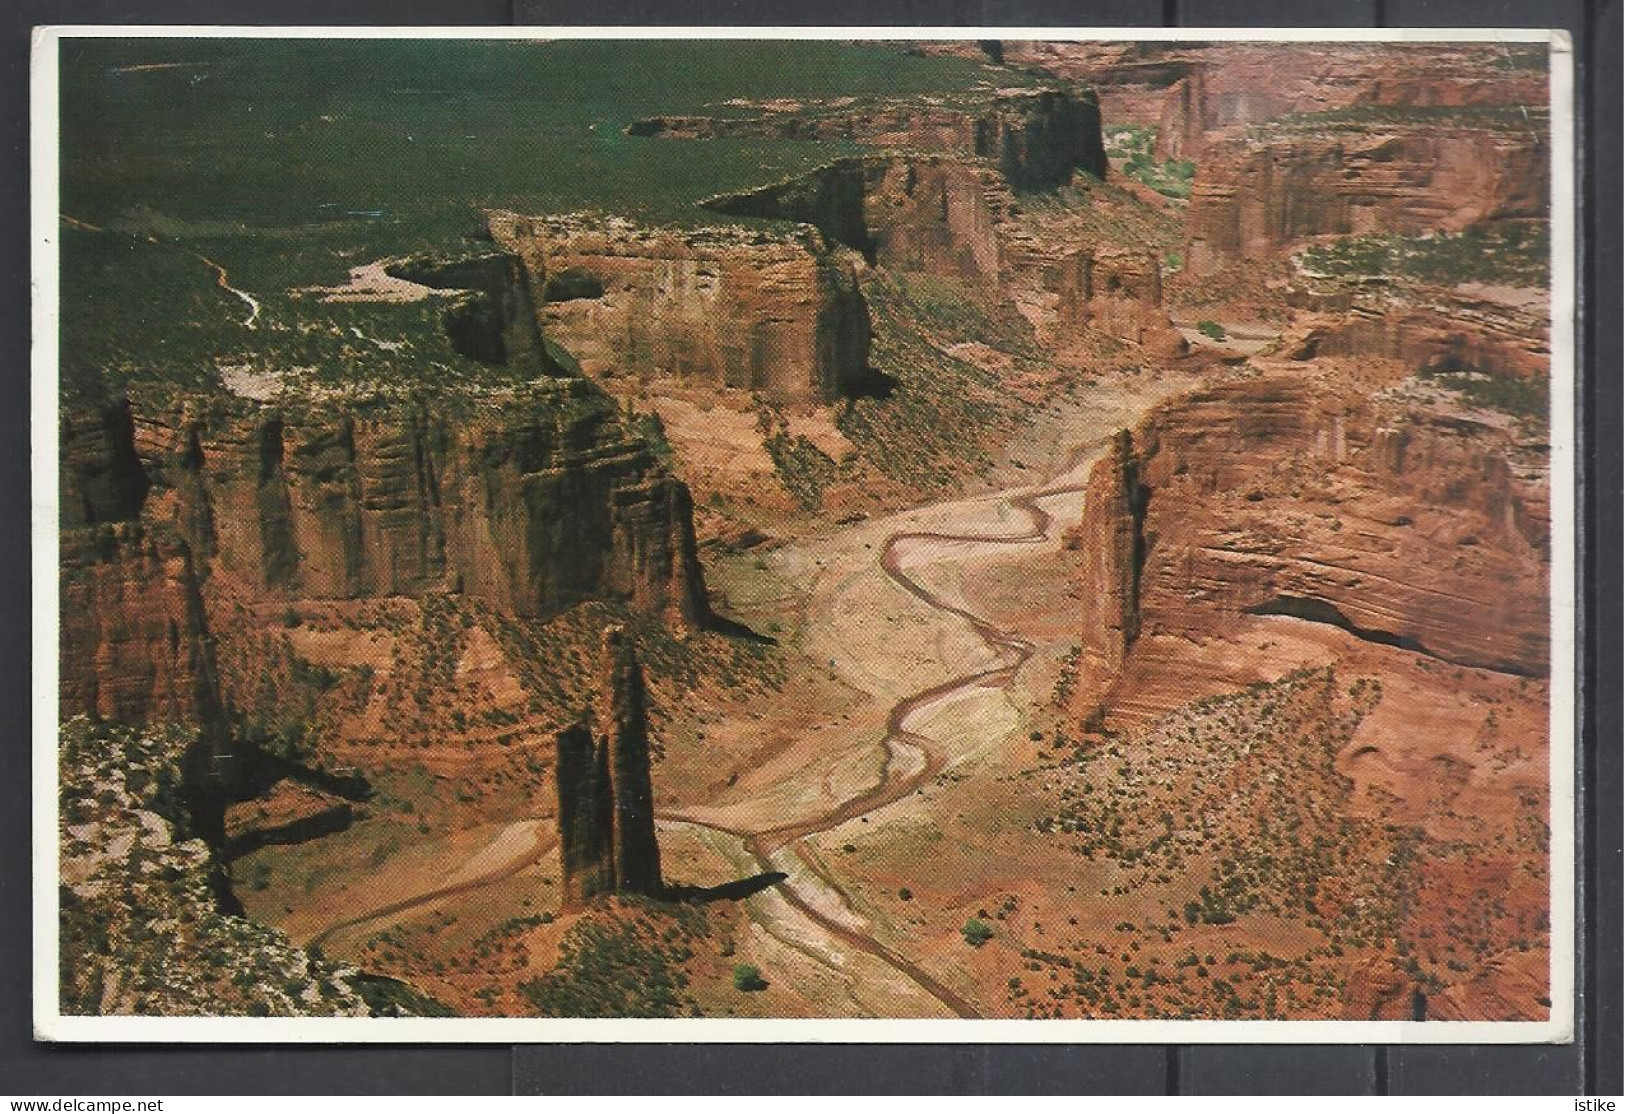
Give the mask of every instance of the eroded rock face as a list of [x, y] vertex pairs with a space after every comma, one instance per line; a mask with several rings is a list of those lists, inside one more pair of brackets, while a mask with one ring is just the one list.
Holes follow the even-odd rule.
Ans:
[[[1265, 43], [1090, 43], [1007, 41], [1000, 46], [1004, 64], [1094, 86], [1107, 121], [1159, 127], [1157, 158], [1199, 158], [1207, 142], [1227, 129], [1287, 115], [1373, 106], [1463, 107], [1544, 104], [1547, 95], [1544, 44], [1504, 44], [1492, 50], [1452, 43], [1319, 44], [1313, 49], [1285, 52]], [[926, 44], [929, 49], [964, 54], [980, 53], [972, 44]]]
[[859, 391], [867, 373], [870, 320], [851, 260], [818, 236], [800, 232], [772, 236], [733, 228], [684, 231], [645, 229], [625, 220], [570, 217], [527, 217], [501, 212], [490, 214], [489, 229], [498, 242], [524, 260], [534, 288], [542, 289], [541, 327], [571, 352], [589, 375], [636, 367], [640, 375], [759, 393], [780, 404], [825, 403]]
[[998, 279], [1002, 266], [998, 229], [1014, 207], [1014, 200], [999, 176], [983, 165], [954, 157], [900, 157], [843, 158], [807, 175], [746, 192], [709, 199], [704, 205], [722, 213], [812, 224], [826, 236], [862, 253], [870, 263], [901, 271], [921, 271], [974, 279]]
[[1447, 290], [1433, 289], [1405, 307], [1352, 305], [1346, 317], [1308, 328], [1291, 353], [1297, 359], [1312, 359], [1318, 356], [1367, 357], [1400, 361], [1413, 369], [1480, 372], [1532, 380], [1548, 375], [1551, 366], [1543, 298], [1530, 305], [1513, 306], [1474, 296], [1466, 289]]
[[1041, 285], [1059, 296], [1056, 308], [1060, 321], [1073, 327], [1087, 327], [1142, 348], [1157, 356], [1176, 357], [1186, 351], [1186, 344], [1171, 323], [1164, 308], [1160, 262], [1154, 253], [1108, 248], [1086, 247], [1074, 250], [1046, 269]]
[[1319, 128], [1308, 124], [1243, 136], [1209, 146], [1197, 170], [1187, 220], [1186, 266], [1197, 276], [1210, 275], [1236, 264], [1267, 262], [1299, 243], [1315, 237], [1383, 233], [1455, 232], [1485, 220], [1544, 216], [1548, 205], [1545, 133], [1539, 128], [1475, 127], [1439, 122], [1401, 121], [1384, 126]]
[[986, 105], [961, 107], [913, 102], [853, 108], [813, 102], [792, 107], [766, 106], [758, 114], [732, 117], [696, 116], [663, 116], [637, 121], [626, 129], [630, 136], [690, 140], [744, 136], [813, 141], [849, 141], [868, 145], [987, 158], [1002, 171], [1010, 187], [1019, 191], [1044, 189], [1067, 183], [1076, 169], [1104, 178], [1107, 172], [1099, 105], [1092, 92], [1048, 90], [1003, 90]]
[[388, 275], [435, 289], [463, 292], [463, 297], [453, 300], [443, 314], [443, 325], [453, 346], [459, 353], [484, 363], [503, 366], [529, 364], [557, 374], [562, 372], [546, 351], [534, 308], [538, 301], [530, 283], [530, 276], [516, 257], [503, 251], [457, 259], [417, 258], [400, 261], [388, 267]]
[[61, 613], [59, 697], [64, 714], [81, 713], [108, 720], [131, 723], [172, 720], [197, 722], [212, 708], [215, 682], [200, 582], [189, 547], [169, 530], [128, 521], [63, 531], [60, 554]]
[[1116, 447], [1092, 474], [1079, 544], [1085, 561], [1085, 650], [1108, 676], [1136, 638], [1152, 632], [1199, 639], [1244, 615], [1281, 615], [1335, 626], [1370, 642], [1412, 650], [1442, 661], [1528, 677], [1544, 676], [1548, 666], [1547, 563], [1548, 513], [1544, 452], [1498, 415], [1464, 408], [1408, 380], [1371, 398], [1320, 387], [1297, 376], [1279, 374], [1224, 383], [1165, 405]]
[[934, 274], [1002, 287], [1045, 333], [1092, 329], [1171, 358], [1184, 352], [1184, 343], [1163, 310], [1160, 264], [1155, 254], [1104, 245], [1088, 230], [1039, 227], [1028, 218], [1000, 176], [980, 163], [942, 156], [876, 156], [839, 160], [806, 175], [750, 191], [709, 199], [706, 206], [728, 214], [806, 223], [864, 255], [869, 262], [893, 271]]
[[598, 894], [614, 892], [656, 895], [662, 891], [658, 843], [655, 831], [646, 699], [641, 667], [627, 631], [618, 625], [604, 630], [601, 663], [602, 682], [594, 710], [556, 736], [558, 809], [563, 897], [568, 904], [577, 904]]
[[1141, 463], [1132, 434], [1125, 429], [1116, 435], [1106, 456], [1091, 471], [1085, 495], [1085, 513], [1078, 527], [1068, 535], [1067, 544], [1085, 554], [1080, 597], [1083, 603], [1080, 673], [1091, 687], [1116, 676], [1140, 629], [1140, 582], [1146, 554], [1145, 518], [1150, 489], [1139, 481]]
[[[296, 411], [207, 400], [182, 401], [150, 413], [124, 411], [146, 493], [137, 518], [112, 525], [64, 526], [62, 674], [63, 708], [124, 720], [201, 717], [196, 692], [206, 688], [207, 606], [211, 582], [230, 583], [235, 602], [374, 598], [448, 592], [471, 595], [513, 615], [545, 619], [586, 598], [615, 598], [679, 626], [699, 625], [708, 614], [686, 488], [655, 462], [646, 445], [623, 428], [612, 403], [581, 380], [545, 381], [439, 406], [401, 399], [309, 404]], [[103, 424], [68, 421], [62, 429], [65, 460], [96, 458], [111, 441]], [[89, 500], [129, 515], [128, 502]]]

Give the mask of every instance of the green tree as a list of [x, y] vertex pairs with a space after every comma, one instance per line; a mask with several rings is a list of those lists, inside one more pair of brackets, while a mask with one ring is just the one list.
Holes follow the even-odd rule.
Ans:
[[972, 917], [966, 921], [961, 931], [967, 943], [974, 947], [980, 947], [993, 937], [994, 933], [990, 926], [978, 918]]

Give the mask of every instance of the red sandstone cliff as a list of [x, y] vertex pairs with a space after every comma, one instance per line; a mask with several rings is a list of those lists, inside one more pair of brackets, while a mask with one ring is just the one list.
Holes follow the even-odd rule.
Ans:
[[1471, 288], [1414, 290], [1408, 303], [1351, 304], [1345, 313], [1307, 325], [1289, 347], [1295, 359], [1340, 356], [1397, 360], [1412, 369], [1474, 372], [1532, 380], [1545, 377], [1552, 371], [1548, 339], [1546, 298], [1538, 292], [1527, 301], [1511, 303], [1477, 295]]
[[662, 887], [650, 770], [650, 745], [642, 670], [627, 631], [613, 625], [603, 631], [598, 695], [591, 713], [556, 736], [558, 817], [563, 899], [571, 905], [602, 893], [616, 892], [657, 895]]
[[541, 380], [528, 386], [440, 404], [387, 400], [305, 404], [299, 411], [196, 398], [149, 411], [114, 406], [103, 421], [70, 414], [63, 422], [63, 710], [120, 718], [200, 718], [207, 693], [207, 610], [213, 582], [230, 583], [233, 601], [356, 599], [452, 592], [478, 598], [514, 615], [546, 618], [587, 597], [614, 597], [680, 626], [700, 623], [707, 614], [688, 493], [619, 422], [613, 404], [581, 380]]
[[859, 389], [867, 371], [870, 321], [851, 261], [815, 234], [770, 235], [734, 228], [682, 231], [643, 228], [620, 218], [532, 217], [494, 211], [487, 220], [494, 239], [525, 262], [533, 288], [541, 290], [540, 319], [542, 330], [568, 348], [589, 375], [617, 370], [645, 377], [757, 392], [780, 404], [829, 402]]
[[818, 102], [763, 106], [756, 114], [741, 116], [663, 116], [637, 121], [625, 129], [630, 136], [681, 139], [757, 136], [791, 140], [856, 142], [871, 146], [985, 158], [999, 169], [1012, 189], [1020, 191], [1044, 189], [1067, 183], [1076, 169], [1104, 178], [1107, 172], [1099, 104], [1092, 92], [1012, 89], [1000, 91], [985, 105], [955, 106], [915, 101], [856, 106]]
[[785, 220], [812, 225], [828, 237], [860, 252], [872, 264], [905, 271], [924, 271], [966, 278], [997, 279], [1002, 268], [998, 229], [1016, 205], [1001, 177], [978, 162], [942, 156], [900, 157], [842, 158], [809, 174], [745, 192], [708, 199], [706, 207], [731, 215]]
[[1544, 216], [1548, 204], [1546, 147], [1541, 129], [1455, 126], [1437, 122], [1405, 121], [1386, 126], [1321, 127], [1310, 122], [1251, 134], [1210, 146], [1198, 167], [1187, 217], [1187, 266], [1194, 276], [1209, 275], [1236, 263], [1265, 261], [1312, 237], [1380, 232], [1455, 232], [1486, 219]]
[[[1547, 100], [1545, 46], [1540, 44], [1503, 44], [1493, 47], [1443, 43], [1396, 44], [1320, 43], [1311, 48], [1286, 52], [1268, 43], [1102, 43], [1006, 41], [998, 51], [1005, 65], [1093, 86], [1106, 123], [1159, 127], [1157, 158], [1199, 158], [1208, 141], [1228, 129], [1289, 115], [1374, 106], [1439, 107], [1542, 105]], [[920, 44], [925, 49], [980, 57], [983, 51], [969, 43]]]
[[1085, 228], [1039, 227], [1032, 222], [1000, 176], [977, 162], [941, 156], [875, 156], [838, 160], [811, 173], [747, 192], [711, 198], [705, 204], [721, 213], [802, 222], [862, 253], [874, 265], [898, 271], [930, 273], [997, 285], [1030, 310], [1042, 329], [1062, 332], [1090, 328], [1169, 357], [1181, 353], [1184, 345], [1163, 311], [1160, 263], [1155, 253], [1106, 243]]
[[1547, 564], [1548, 511], [1543, 450], [1494, 413], [1471, 411], [1411, 381], [1369, 398], [1279, 373], [1226, 382], [1163, 405], [1134, 432], [1123, 434], [1091, 475], [1077, 545], [1084, 555], [1084, 658], [1095, 686], [1109, 682], [1136, 639], [1150, 633], [1199, 640], [1247, 615], [1283, 615], [1335, 626], [1368, 641], [1411, 650], [1443, 661], [1525, 676], [1542, 676], [1548, 663]]

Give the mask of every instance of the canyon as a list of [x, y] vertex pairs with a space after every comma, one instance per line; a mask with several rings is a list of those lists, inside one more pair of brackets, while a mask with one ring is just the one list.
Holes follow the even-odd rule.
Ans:
[[708, 615], [687, 490], [621, 428], [616, 412], [579, 381], [540, 381], [524, 389], [485, 396], [472, 414], [394, 401], [310, 407], [297, 414], [216, 397], [146, 412], [121, 403], [83, 425], [63, 425], [63, 501], [77, 516], [64, 519], [63, 595], [80, 606], [64, 609], [61, 680], [64, 707], [127, 722], [151, 716], [204, 719], [215, 700], [207, 692], [208, 611], [237, 603], [260, 607], [300, 600], [356, 600], [450, 591], [532, 618], [549, 618], [585, 597], [611, 596], [679, 625], [702, 624]]
[[1323, 132], [1314, 116], [1283, 118], [1246, 135], [1209, 143], [1203, 150], [1202, 172], [1194, 185], [1187, 222], [1187, 264], [1194, 275], [1210, 275], [1241, 262], [1259, 263], [1314, 237], [1364, 234], [1378, 229], [1397, 233], [1454, 232], [1484, 221], [1534, 216], [1547, 209], [1544, 167], [1550, 158], [1539, 128], [1529, 115], [1501, 110], [1478, 114], [1465, 110], [1448, 118], [1425, 114], [1413, 119], [1396, 110], [1391, 119], [1379, 112], [1371, 122], [1347, 126], [1332, 118]]
[[765, 104], [748, 116], [659, 116], [637, 121], [626, 128], [628, 136], [668, 139], [714, 139], [743, 136], [763, 136], [807, 142], [845, 141], [887, 149], [899, 148], [987, 160], [1016, 191], [1039, 190], [1065, 184], [1077, 170], [1105, 178], [1107, 167], [1101, 135], [1101, 113], [1093, 92], [1062, 89], [998, 89], [987, 103], [943, 104], [852, 104], [852, 97], [824, 103]]
[[[722, 160], [765, 143], [793, 170], [696, 190], [672, 220], [482, 192], [456, 245], [344, 256], [352, 281], [260, 295], [258, 328], [296, 333], [324, 312], [346, 338], [331, 364], [223, 362], [209, 390], [139, 376], [60, 415], [60, 706], [72, 742], [64, 793], [109, 781], [106, 754], [159, 742], [173, 801], [130, 796], [64, 853], [78, 884], [107, 869], [132, 824], [155, 851], [193, 836], [183, 889], [220, 931], [264, 933], [279, 978], [316, 989], [233, 1000], [228, 1010], [541, 1016], [1535, 1019], [1550, 1017], [1548, 877], [1552, 555], [1549, 309], [1538, 233], [1550, 209], [1543, 68], [1462, 45], [910, 44], [906, 58], [973, 64], [979, 83], [956, 94], [745, 97], [582, 125], [614, 158]], [[1188, 197], [1157, 188], [1111, 132], [1141, 128], [1156, 160], [1190, 160]], [[77, 980], [73, 1008], [194, 1013], [196, 996], [134, 997]]]
[[641, 228], [625, 220], [572, 217], [531, 218], [496, 211], [487, 217], [492, 238], [521, 261], [543, 295], [533, 308], [539, 327], [567, 348], [588, 376], [635, 373], [642, 377], [761, 395], [777, 404], [828, 404], [863, 390], [868, 370], [869, 318], [851, 261], [814, 234], [773, 236], [727, 228], [684, 232]]

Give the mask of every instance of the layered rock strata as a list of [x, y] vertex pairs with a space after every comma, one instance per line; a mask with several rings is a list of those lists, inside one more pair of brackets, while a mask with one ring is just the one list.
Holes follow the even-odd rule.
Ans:
[[741, 116], [661, 116], [638, 121], [627, 127], [628, 136], [689, 139], [749, 136], [788, 140], [857, 142], [864, 145], [983, 158], [995, 164], [1015, 191], [1039, 190], [1065, 184], [1078, 169], [1104, 179], [1107, 172], [1099, 105], [1092, 92], [1045, 89], [1000, 91], [987, 105], [956, 105], [908, 102], [855, 107], [814, 102], [784, 107], [770, 105], [753, 114]]
[[[1313, 49], [1285, 52], [1268, 43], [1102, 43], [1005, 41], [997, 45], [998, 59], [1008, 66], [1092, 86], [1107, 121], [1159, 127], [1157, 158], [1200, 158], [1205, 143], [1228, 129], [1292, 114], [1387, 106], [1458, 107], [1544, 104], [1548, 94], [1544, 44], [1319, 44]], [[963, 42], [919, 44], [923, 50], [979, 57], [986, 53], [981, 45]]]
[[941, 156], [876, 156], [837, 160], [810, 173], [750, 191], [707, 199], [706, 206], [727, 214], [805, 223], [862, 254], [871, 263], [890, 270], [947, 276], [1003, 288], [1045, 328], [1065, 332], [1089, 328], [1168, 357], [1184, 351], [1183, 341], [1163, 311], [1160, 263], [1155, 254], [1107, 245], [1085, 230], [1059, 231], [1034, 225], [1000, 177], [979, 163]]
[[812, 225], [828, 237], [861, 253], [870, 263], [900, 271], [922, 271], [970, 279], [996, 280], [1003, 271], [998, 228], [1008, 220], [1016, 202], [998, 175], [974, 161], [940, 156], [843, 158], [808, 174], [749, 191], [707, 199], [706, 207], [730, 215], [784, 220]]
[[583, 380], [542, 380], [527, 386], [482, 394], [461, 406], [388, 399], [259, 408], [220, 398], [193, 398], [138, 411], [118, 405], [104, 422], [71, 417], [63, 422], [63, 618], [60, 692], [64, 710], [123, 720], [205, 717], [210, 684], [208, 611], [215, 583], [230, 585], [232, 602], [356, 599], [452, 592], [480, 599], [511, 615], [545, 619], [587, 598], [613, 598], [679, 626], [700, 625], [708, 614], [687, 491], [620, 422], [613, 403]]
[[589, 376], [633, 368], [640, 376], [758, 393], [779, 404], [821, 404], [861, 391], [868, 373], [869, 317], [851, 259], [817, 235], [802, 231], [773, 235], [741, 229], [670, 230], [645, 228], [619, 218], [531, 217], [496, 211], [488, 216], [492, 237], [523, 261], [533, 287], [542, 291], [539, 313], [542, 330], [567, 348]]
[[602, 683], [594, 710], [556, 736], [558, 816], [563, 896], [566, 904], [576, 904], [606, 892], [658, 895], [662, 890], [650, 768], [650, 748], [643, 676], [632, 642], [624, 628], [613, 625], [604, 631], [601, 664]]
[[1277, 374], [1223, 383], [1162, 406], [1133, 433], [1124, 432], [1090, 476], [1078, 544], [1084, 555], [1084, 649], [1095, 692], [1112, 678], [1137, 640], [1152, 634], [1201, 641], [1249, 615], [1278, 615], [1335, 626], [1367, 641], [1409, 650], [1441, 661], [1521, 676], [1542, 677], [1548, 668], [1547, 543], [1549, 527], [1544, 450], [1501, 415], [1468, 407], [1411, 379], [1369, 398], [1312, 384], [1296, 374]]
[[1414, 293], [1412, 304], [1352, 304], [1344, 317], [1310, 326], [1290, 349], [1294, 358], [1307, 360], [1322, 356], [1364, 357], [1397, 360], [1416, 370], [1474, 372], [1532, 380], [1548, 375], [1551, 367], [1544, 299], [1538, 296], [1531, 305], [1509, 305], [1475, 295], [1468, 289], [1448, 290], [1433, 289]]
[[1164, 308], [1160, 262], [1154, 253], [1117, 248], [1088, 246], [1076, 249], [1041, 268], [1040, 287], [1056, 295], [1055, 310], [1061, 326], [1075, 328], [1086, 327], [1165, 358], [1180, 356], [1188, 347], [1170, 321]]
[[1545, 217], [1548, 204], [1545, 129], [1538, 122], [1515, 128], [1499, 118], [1480, 127], [1442, 121], [1395, 120], [1354, 127], [1323, 125], [1311, 119], [1210, 145], [1197, 171], [1187, 217], [1186, 265], [1194, 276], [1211, 275], [1237, 263], [1264, 263], [1312, 237], [1388, 233], [1456, 232], [1487, 219]]

